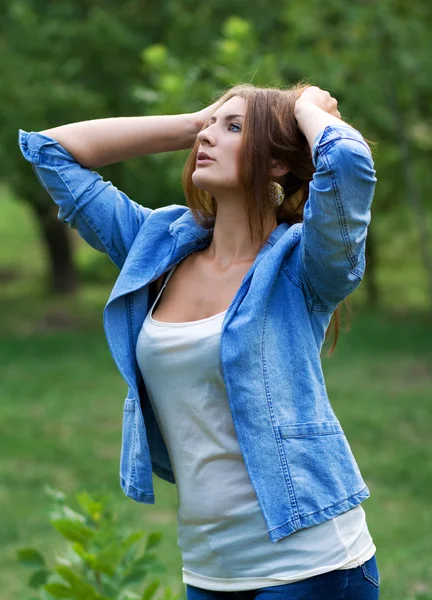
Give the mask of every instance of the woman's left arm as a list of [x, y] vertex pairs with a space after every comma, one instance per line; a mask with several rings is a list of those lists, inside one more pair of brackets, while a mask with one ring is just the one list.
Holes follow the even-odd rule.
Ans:
[[[373, 159], [369, 147], [361, 134], [338, 117], [337, 103], [328, 93], [316, 88], [307, 88], [311, 93], [308, 100], [297, 101], [295, 115], [300, 128], [311, 146], [312, 160], [316, 170], [309, 185], [309, 196], [305, 205], [300, 246], [302, 286], [310, 299], [311, 309], [331, 311], [358, 286], [363, 277], [365, 269], [365, 245], [376, 181]], [[315, 89], [323, 95], [315, 95], [324, 109], [310, 101]]]

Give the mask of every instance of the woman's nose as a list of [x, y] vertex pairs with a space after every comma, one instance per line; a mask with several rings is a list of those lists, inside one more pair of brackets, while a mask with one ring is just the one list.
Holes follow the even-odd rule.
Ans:
[[213, 138], [209, 133], [208, 127], [198, 133], [197, 137], [198, 141], [202, 143], [205, 140], [211, 144], [213, 143]]

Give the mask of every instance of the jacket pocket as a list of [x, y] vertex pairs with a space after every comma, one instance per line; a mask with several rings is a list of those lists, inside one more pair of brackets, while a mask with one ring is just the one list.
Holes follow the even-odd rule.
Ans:
[[301, 518], [306, 517], [345, 500], [363, 489], [365, 485], [347, 439], [339, 422], [335, 421], [324, 421], [320, 422], [298, 423], [279, 426], [286, 461]]

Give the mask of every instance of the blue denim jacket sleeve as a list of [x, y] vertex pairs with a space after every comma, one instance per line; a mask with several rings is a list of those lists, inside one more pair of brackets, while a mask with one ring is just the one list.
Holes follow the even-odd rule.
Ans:
[[300, 267], [302, 284], [308, 298], [311, 309], [331, 311], [357, 287], [363, 277], [365, 269], [365, 245], [368, 227], [371, 217], [370, 211], [376, 183], [374, 164], [369, 147], [361, 134], [353, 128], [346, 125], [339, 126], [327, 126], [317, 136], [312, 147], [312, 159], [315, 169], [309, 188], [309, 196], [304, 208], [304, 217], [301, 231], [300, 248]]
[[146, 208], [133, 201], [124, 193], [116, 188], [110, 181], [106, 181], [96, 172], [82, 166], [53, 138], [37, 132], [27, 132], [19, 129], [19, 146], [23, 155], [32, 165], [39, 180], [59, 208], [58, 219], [68, 224], [69, 227], [76, 229], [81, 237], [96, 250], [107, 253], [112, 261], [121, 269], [132, 244], [145, 219], [154, 211], [150, 208]]

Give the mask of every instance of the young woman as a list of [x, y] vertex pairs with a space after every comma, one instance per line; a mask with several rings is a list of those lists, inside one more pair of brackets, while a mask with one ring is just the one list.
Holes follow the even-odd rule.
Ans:
[[[378, 598], [380, 580], [373, 543], [361, 504], [370, 494], [327, 395], [320, 360], [320, 350], [341, 302], [359, 285], [365, 270], [365, 243], [376, 179], [371, 150], [360, 132], [342, 121], [335, 98], [319, 87], [300, 84], [284, 89], [236, 85], [209, 107], [195, 114], [104, 119], [65, 125], [38, 133], [20, 131], [20, 148], [59, 208], [58, 217], [79, 232], [90, 245], [108, 255], [121, 271], [104, 310], [104, 326], [110, 350], [129, 390], [124, 405], [120, 484], [126, 495], [141, 503], [155, 503], [152, 473], [176, 485], [178, 494], [178, 542], [183, 558], [183, 576], [188, 600], [272, 599], [371, 600]], [[187, 206], [171, 205], [154, 210], [138, 205], [91, 169], [141, 155], [193, 147], [182, 176]]]

